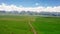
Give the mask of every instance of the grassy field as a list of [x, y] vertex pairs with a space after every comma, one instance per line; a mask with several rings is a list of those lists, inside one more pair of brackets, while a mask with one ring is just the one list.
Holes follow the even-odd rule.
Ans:
[[60, 34], [60, 17], [37, 17], [35, 22], [31, 24], [35, 27], [35, 28], [38, 33], [39, 34]]
[[[28, 24], [25, 18], [26, 17], [16, 16], [0, 16], [0, 34], [33, 34], [31, 31], [31, 29]], [[23, 20], [24, 20], [24, 21], [23, 22]]]
[[[44, 17], [32, 16], [34, 17], [30, 16], [29, 17], [27, 16], [0, 16], [0, 34], [33, 34], [33, 33], [30, 26], [29, 27], [28, 21], [30, 20], [31, 23], [35, 29], [37, 33], [38, 34], [60, 34], [60, 18], [54, 17]], [[33, 22], [33, 20], [34, 20], [34, 21]]]

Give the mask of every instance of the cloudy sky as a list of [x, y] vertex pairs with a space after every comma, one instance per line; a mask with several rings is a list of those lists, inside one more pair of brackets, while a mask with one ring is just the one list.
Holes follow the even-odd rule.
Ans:
[[0, 10], [11, 11], [24, 11], [22, 10], [29, 11], [39, 11], [37, 12], [44, 11], [56, 12], [60, 12], [60, 0], [0, 0]]

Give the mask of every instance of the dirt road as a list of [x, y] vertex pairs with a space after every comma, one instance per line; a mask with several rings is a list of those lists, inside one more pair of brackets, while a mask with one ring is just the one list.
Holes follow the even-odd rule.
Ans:
[[30, 26], [33, 33], [36, 34], [37, 34], [36, 30], [34, 28], [31, 23], [32, 22], [29, 22], [29, 26]]

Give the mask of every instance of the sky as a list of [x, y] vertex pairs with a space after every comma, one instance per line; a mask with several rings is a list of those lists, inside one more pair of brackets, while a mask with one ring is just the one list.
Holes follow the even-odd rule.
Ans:
[[37, 12], [42, 11], [49, 11], [54, 12], [52, 11], [59, 12], [60, 12], [60, 0], [0, 0], [0, 10], [11, 11], [15, 10], [16, 11], [23, 11], [21, 10], [30, 11], [39, 11]]

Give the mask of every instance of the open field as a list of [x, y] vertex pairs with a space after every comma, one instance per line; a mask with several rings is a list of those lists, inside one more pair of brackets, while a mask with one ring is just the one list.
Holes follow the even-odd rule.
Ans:
[[60, 17], [37, 17], [35, 22], [31, 24], [35, 27], [35, 28], [38, 34], [60, 34]]
[[[34, 34], [34, 32], [33, 31], [35, 31], [37, 34], [60, 34], [60, 17], [39, 17], [39, 16], [0, 16], [0, 34]], [[32, 25], [31, 27], [30, 25]], [[31, 22], [29, 23], [29, 22]], [[31, 24], [29, 25], [29, 24]], [[33, 30], [32, 30], [33, 29]]]

